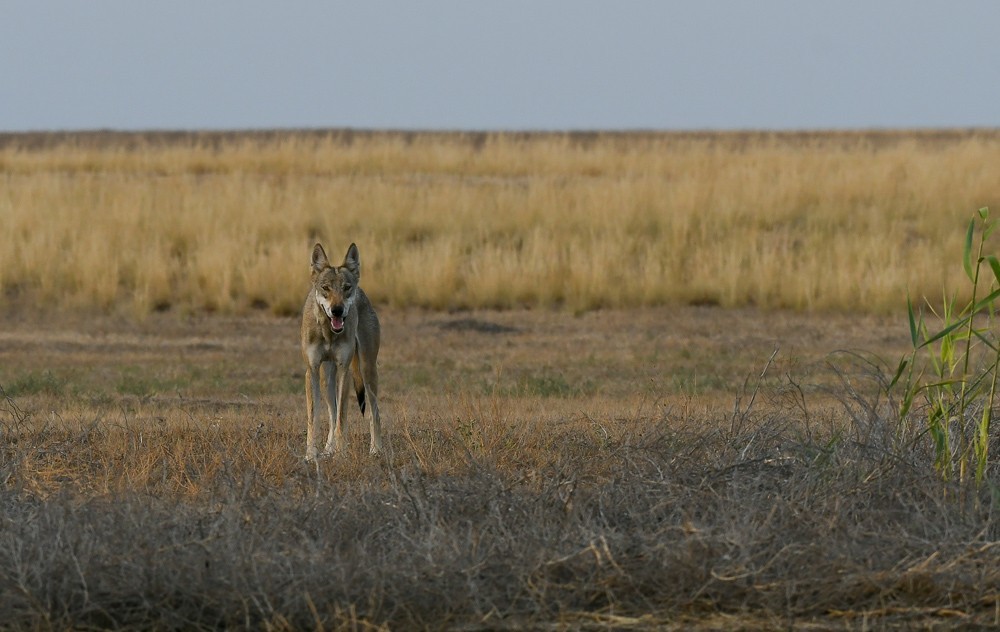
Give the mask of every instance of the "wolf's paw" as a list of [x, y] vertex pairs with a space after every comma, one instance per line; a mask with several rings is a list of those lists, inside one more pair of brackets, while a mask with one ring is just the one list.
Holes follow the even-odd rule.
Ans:
[[345, 444], [341, 444], [337, 445], [331, 446], [326, 446], [323, 451], [320, 455], [320, 458], [328, 458], [335, 457], [339, 454], [343, 452], [345, 448]]

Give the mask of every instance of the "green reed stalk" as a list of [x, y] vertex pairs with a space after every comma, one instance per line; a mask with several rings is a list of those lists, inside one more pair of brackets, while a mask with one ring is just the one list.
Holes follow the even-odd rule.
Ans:
[[[905, 378], [899, 413], [903, 431], [912, 427], [909, 420], [916, 395], [922, 395], [926, 406], [926, 433], [933, 443], [935, 457], [934, 466], [946, 481], [956, 474], [959, 482], [965, 483], [971, 467], [977, 486], [984, 480], [989, 459], [989, 438], [993, 406], [996, 399], [997, 372], [1000, 367], [1000, 351], [992, 325], [1000, 292], [1000, 262], [995, 255], [984, 255], [987, 240], [998, 225], [996, 220], [990, 220], [988, 208], [981, 208], [969, 223], [963, 251], [963, 267], [972, 285], [970, 301], [960, 310], [956, 312], [956, 296], [944, 297], [940, 314], [927, 302], [927, 309], [941, 322], [941, 328], [933, 334], [929, 331], [922, 310], [916, 310], [911, 299], [907, 298], [908, 318], [913, 351], [901, 360], [890, 389]], [[980, 300], [980, 286], [984, 281], [981, 271], [985, 262], [993, 273], [989, 294]], [[971, 361], [981, 343], [992, 355], [992, 360], [978, 368]], [[970, 424], [967, 416], [974, 405], [981, 405], [984, 411], [975, 424]], [[978, 248], [973, 250], [977, 224], [980, 228]], [[986, 317], [985, 327], [976, 327], [976, 319]], [[958, 433], [958, 447], [954, 446], [953, 433]]]

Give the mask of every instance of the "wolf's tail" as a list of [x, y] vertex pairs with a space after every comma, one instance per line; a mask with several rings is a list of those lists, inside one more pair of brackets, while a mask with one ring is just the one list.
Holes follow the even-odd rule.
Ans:
[[366, 391], [364, 381], [360, 371], [359, 361], [356, 355], [351, 366], [354, 386], [358, 402], [362, 415], [365, 413], [366, 407]]
[[358, 402], [362, 415], [365, 413], [366, 407], [366, 392], [363, 383], [356, 391]]

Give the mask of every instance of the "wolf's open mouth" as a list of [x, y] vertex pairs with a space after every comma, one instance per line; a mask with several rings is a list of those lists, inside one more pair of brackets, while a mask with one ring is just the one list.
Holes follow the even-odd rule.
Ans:
[[333, 315], [330, 319], [331, 328], [334, 333], [341, 333], [344, 328], [344, 319]]

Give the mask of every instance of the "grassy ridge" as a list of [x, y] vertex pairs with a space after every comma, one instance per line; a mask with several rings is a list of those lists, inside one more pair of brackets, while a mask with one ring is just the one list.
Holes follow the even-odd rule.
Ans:
[[1000, 135], [992, 132], [776, 134], [592, 134], [290, 133], [14, 136], [0, 138], [0, 291], [9, 302], [132, 311], [137, 314], [168, 308], [239, 313], [257, 306], [282, 314], [296, 311], [304, 291], [309, 248], [319, 238], [337, 258], [352, 240], [360, 245], [366, 289], [378, 304], [435, 308], [565, 306], [574, 309], [692, 303], [885, 312], [900, 308], [906, 293], [936, 295], [962, 273], [953, 256], [961, 250], [962, 226], [972, 209], [999, 203], [995, 183], [1000, 180]]

